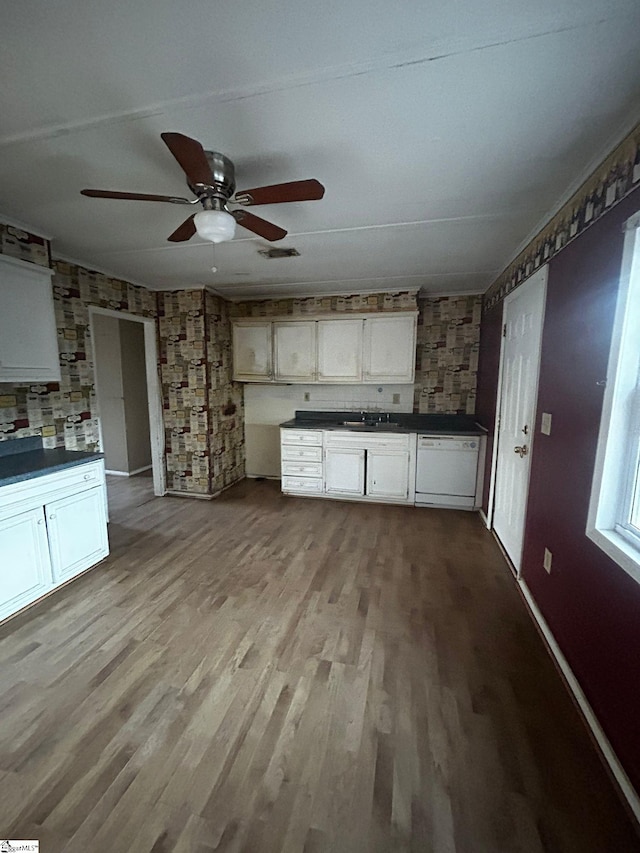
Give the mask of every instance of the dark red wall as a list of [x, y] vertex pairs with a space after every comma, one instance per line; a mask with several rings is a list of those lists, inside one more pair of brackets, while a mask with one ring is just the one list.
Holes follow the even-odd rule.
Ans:
[[[604, 554], [585, 534], [604, 388], [598, 384], [606, 375], [623, 246], [622, 223], [640, 207], [640, 191], [636, 191], [550, 261], [538, 402], [522, 567], [523, 577], [569, 663], [634, 786], [640, 791], [640, 586]], [[501, 342], [494, 332], [495, 318], [487, 314], [491, 346], [480, 371], [488, 372], [491, 364], [497, 386], [496, 356]], [[485, 376], [478, 410], [491, 412], [491, 396]], [[552, 413], [551, 436], [544, 436], [539, 431], [541, 412]], [[546, 574], [542, 565], [545, 546], [553, 553], [552, 574]]]

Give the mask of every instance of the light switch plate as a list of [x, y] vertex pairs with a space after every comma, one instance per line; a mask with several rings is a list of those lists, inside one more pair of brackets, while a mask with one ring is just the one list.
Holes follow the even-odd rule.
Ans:
[[541, 424], [541, 433], [546, 435], [550, 435], [551, 431], [551, 427], [552, 415], [549, 413], [542, 413]]
[[392, 403], [395, 404], [399, 404], [400, 402], [400, 394], [398, 393], [394, 393], [392, 397]]

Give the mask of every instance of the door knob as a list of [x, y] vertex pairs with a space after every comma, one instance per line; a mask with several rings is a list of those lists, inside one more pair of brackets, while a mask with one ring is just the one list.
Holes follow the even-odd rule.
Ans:
[[527, 445], [521, 445], [523, 446], [518, 446], [514, 447], [514, 452], [516, 453], [522, 458], [527, 455], [528, 451], [528, 449]]

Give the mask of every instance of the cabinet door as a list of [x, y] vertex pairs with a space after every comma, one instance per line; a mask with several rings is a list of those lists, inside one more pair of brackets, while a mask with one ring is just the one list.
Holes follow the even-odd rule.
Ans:
[[271, 323], [267, 321], [263, 323], [249, 323], [235, 322], [233, 328], [233, 379], [241, 381], [263, 381], [272, 379], [271, 348]]
[[0, 297], [2, 304], [0, 315], [0, 382], [43, 382], [60, 380], [60, 366], [50, 270], [37, 265], [0, 255]]
[[365, 450], [342, 448], [327, 448], [325, 458], [324, 472], [325, 486], [324, 490], [326, 494], [364, 496], [364, 466]]
[[318, 321], [318, 366], [317, 375], [318, 381], [327, 382], [349, 382], [362, 381], [362, 342], [363, 320], [330, 320]]
[[368, 496], [391, 498], [402, 500], [408, 499], [409, 487], [409, 451], [391, 451], [369, 450], [367, 454], [367, 487], [366, 492]]
[[414, 381], [416, 352], [416, 317], [412, 314], [370, 318], [364, 321], [364, 382], [389, 382], [406, 383]]
[[0, 522], [0, 553], [2, 557], [0, 565], [0, 618], [4, 618], [37, 598], [52, 587], [52, 581], [44, 514], [41, 507], [11, 517]]
[[314, 381], [316, 372], [316, 321], [311, 321], [273, 323], [274, 349], [274, 372], [276, 380], [293, 381]]
[[106, 524], [106, 512], [103, 486], [99, 486], [48, 504], [45, 509], [54, 581], [59, 583], [90, 567], [108, 555], [109, 551]]

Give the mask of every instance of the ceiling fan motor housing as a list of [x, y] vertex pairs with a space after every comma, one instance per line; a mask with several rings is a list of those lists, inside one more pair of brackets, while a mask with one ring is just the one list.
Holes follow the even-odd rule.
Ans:
[[231, 160], [221, 153], [210, 151], [205, 151], [205, 156], [210, 167], [213, 178], [213, 184], [210, 186], [205, 184], [199, 183], [194, 184], [188, 183], [189, 187], [194, 194], [198, 196], [206, 195], [222, 197], [227, 200], [232, 196], [235, 191], [235, 173], [234, 166]]

